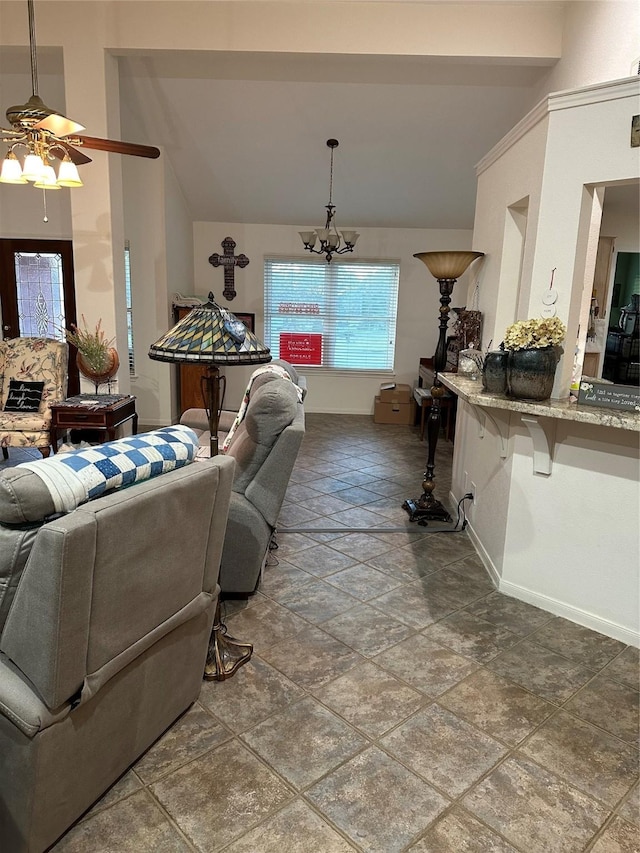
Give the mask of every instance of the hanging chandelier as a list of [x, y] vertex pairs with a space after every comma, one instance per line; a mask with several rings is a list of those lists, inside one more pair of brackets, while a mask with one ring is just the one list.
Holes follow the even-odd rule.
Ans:
[[[352, 251], [360, 235], [354, 230], [343, 230], [339, 233], [335, 224], [335, 206], [332, 202], [333, 166], [334, 150], [340, 143], [335, 139], [329, 139], [326, 143], [331, 150], [329, 194], [329, 202], [326, 206], [327, 214], [325, 226], [314, 231], [303, 231], [299, 233], [306, 250], [316, 254], [325, 255], [328, 264], [334, 254], [340, 255]], [[318, 240], [320, 248], [314, 248]]]

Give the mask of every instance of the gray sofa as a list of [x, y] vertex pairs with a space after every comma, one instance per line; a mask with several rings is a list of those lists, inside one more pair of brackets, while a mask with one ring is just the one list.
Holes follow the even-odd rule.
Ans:
[[[305, 395], [306, 384], [301, 376], [292, 382], [267, 372], [262, 374], [253, 382], [245, 417], [235, 431], [225, 455], [235, 458], [236, 464], [228, 521], [220, 568], [220, 583], [222, 594], [228, 597], [245, 596], [254, 592], [258, 585], [288, 484], [305, 432], [304, 407], [298, 398]], [[198, 422], [193, 415], [201, 410], [187, 410], [180, 420], [198, 431]], [[209, 446], [209, 432], [200, 429], [199, 441], [201, 445]]]
[[[0, 474], [0, 545], [5, 558], [11, 546], [13, 559], [0, 592], [0, 849], [9, 853], [39, 853], [48, 847], [128, 768], [199, 695], [218, 591], [217, 580], [235, 463], [228, 457], [196, 462], [91, 500], [66, 514], [56, 515], [50, 492], [36, 473], [19, 465]], [[58, 457], [35, 462], [41, 466]]]

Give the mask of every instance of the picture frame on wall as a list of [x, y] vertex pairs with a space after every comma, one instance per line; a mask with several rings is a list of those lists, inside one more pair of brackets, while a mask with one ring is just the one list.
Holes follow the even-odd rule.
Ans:
[[251, 333], [255, 333], [255, 313], [251, 313], [233, 312], [235, 317], [243, 323], [248, 329]]

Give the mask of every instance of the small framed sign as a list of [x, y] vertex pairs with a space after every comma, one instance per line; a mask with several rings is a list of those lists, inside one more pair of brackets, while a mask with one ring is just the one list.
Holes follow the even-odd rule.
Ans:
[[609, 408], [633, 412], [640, 411], [640, 387], [599, 382], [587, 377], [583, 377], [580, 382], [578, 397], [579, 404]]
[[322, 366], [322, 334], [316, 333], [284, 333], [280, 334], [279, 347], [279, 357], [295, 365], [309, 365]]

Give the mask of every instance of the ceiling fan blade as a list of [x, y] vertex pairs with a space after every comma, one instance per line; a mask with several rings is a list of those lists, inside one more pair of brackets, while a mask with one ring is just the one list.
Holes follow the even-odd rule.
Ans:
[[92, 162], [91, 158], [64, 141], [59, 141], [50, 146], [49, 151], [56, 157], [62, 160], [66, 154], [76, 166]]
[[113, 140], [81, 135], [77, 137], [84, 146], [91, 149], [101, 150], [116, 153], [149, 158], [154, 159], [158, 158], [160, 154], [160, 150], [155, 147]]
[[85, 129], [84, 126], [60, 114], [53, 113], [34, 125], [32, 129], [41, 130], [45, 130], [57, 137], [64, 137], [72, 134], [76, 134]]

